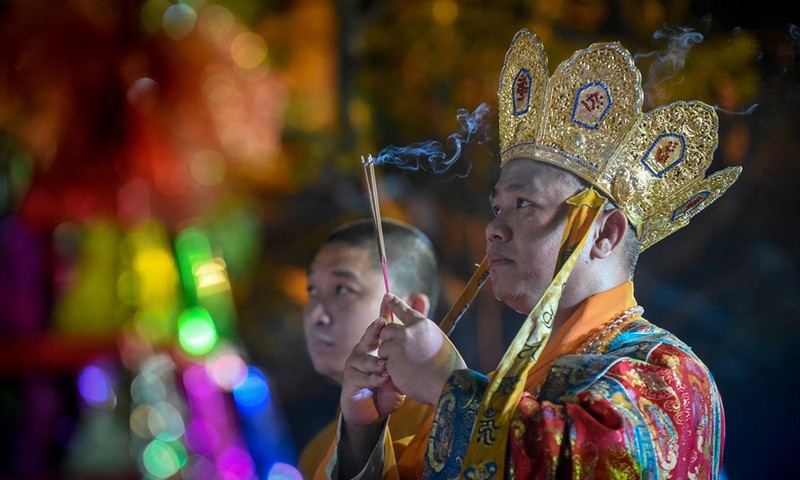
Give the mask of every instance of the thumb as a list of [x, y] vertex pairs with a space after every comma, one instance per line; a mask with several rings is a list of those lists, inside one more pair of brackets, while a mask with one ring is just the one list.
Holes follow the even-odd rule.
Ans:
[[380, 305], [380, 312], [379, 314], [380, 318], [384, 319], [386, 324], [393, 323], [393, 315], [387, 303], [387, 299], [391, 294], [387, 293], [384, 298]]
[[382, 308], [385, 305], [391, 313], [393, 313], [402, 324], [407, 326], [425, 318], [422, 314], [412, 308], [397, 296], [391, 293], [387, 293], [384, 297]]

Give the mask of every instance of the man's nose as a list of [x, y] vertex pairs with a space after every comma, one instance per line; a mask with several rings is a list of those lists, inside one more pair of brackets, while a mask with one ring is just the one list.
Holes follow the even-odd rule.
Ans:
[[485, 228], [485, 232], [487, 243], [494, 243], [507, 241], [510, 239], [511, 233], [507, 225], [502, 216], [502, 212], [491, 219]]
[[310, 320], [315, 324], [326, 324], [330, 323], [330, 317], [325, 307], [324, 302], [320, 301], [312, 301], [314, 302], [307, 307], [307, 314]]

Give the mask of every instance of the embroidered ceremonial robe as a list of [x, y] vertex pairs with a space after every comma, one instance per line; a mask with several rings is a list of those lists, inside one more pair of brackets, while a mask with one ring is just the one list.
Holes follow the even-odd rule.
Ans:
[[[508, 477], [524, 479], [715, 479], [720, 475], [725, 432], [722, 403], [712, 375], [690, 348], [673, 335], [641, 318], [634, 318], [606, 333], [599, 327], [581, 338], [574, 333], [593, 322], [592, 317], [604, 311], [603, 323], [613, 318], [611, 311], [620, 312], [633, 305], [632, 284], [628, 283], [588, 299], [565, 325], [574, 331], [557, 335], [555, 350], [567, 350], [553, 359], [543, 374], [542, 368], [532, 369], [511, 424], [507, 458], [484, 459], [481, 470], [467, 473], [475, 478], [492, 479], [495, 462], [506, 461]], [[457, 371], [449, 380], [439, 403], [424, 461], [423, 478], [458, 478], [471, 433], [473, 419], [490, 378], [468, 370]], [[603, 336], [598, 343], [587, 345], [587, 340]], [[540, 359], [547, 362], [545, 350]]]

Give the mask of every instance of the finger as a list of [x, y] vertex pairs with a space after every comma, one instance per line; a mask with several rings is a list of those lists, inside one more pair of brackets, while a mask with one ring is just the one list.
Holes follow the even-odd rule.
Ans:
[[363, 389], [369, 389], [383, 386], [391, 381], [382, 359], [379, 366], [375, 363], [380, 359], [374, 359], [373, 362], [368, 362], [358, 365], [351, 363], [350, 367], [345, 374], [346, 377], [342, 388], [346, 388], [350, 391], [357, 391]]
[[391, 311], [385, 301], [381, 302], [380, 309], [380, 313], [379, 313], [381, 318], [385, 319], [385, 320], [387, 324], [392, 323], [394, 319]]
[[387, 372], [385, 372], [380, 374], [376, 373], [364, 373], [364, 388], [374, 389], [375, 388], [381, 387], [391, 382], [391, 378]]
[[386, 324], [386, 320], [380, 317], [369, 325], [356, 347], [357, 348], [364, 352], [371, 352], [377, 349], [380, 343], [380, 334], [383, 328]]
[[383, 304], [387, 306], [404, 325], [409, 325], [418, 321], [425, 319], [425, 317], [405, 303], [398, 296], [388, 293], [384, 295]]
[[356, 376], [363, 374], [383, 374], [386, 370], [385, 360], [376, 356], [368, 354], [352, 354], [348, 360], [346, 365], [349, 370], [355, 373]]
[[[379, 351], [384, 351], [391, 341], [398, 338], [404, 333], [406, 326], [398, 321], [386, 326], [382, 330], [380, 334], [380, 340]], [[378, 356], [382, 358], [386, 358], [386, 355], [379, 354]]]
[[383, 360], [387, 360], [391, 357], [392, 353], [392, 348], [393, 344], [390, 340], [394, 338], [394, 335], [388, 329], [384, 329], [381, 335], [382, 339], [380, 345], [376, 351], [376, 355]]
[[348, 395], [354, 395], [367, 394], [368, 391], [384, 386], [391, 383], [391, 378], [387, 373], [381, 374], [360, 372], [358, 376], [350, 379], [342, 385], [342, 392]]

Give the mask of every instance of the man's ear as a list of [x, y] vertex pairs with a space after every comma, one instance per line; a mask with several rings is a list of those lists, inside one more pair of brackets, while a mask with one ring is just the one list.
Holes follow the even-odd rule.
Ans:
[[592, 258], [608, 258], [617, 248], [621, 246], [628, 227], [628, 223], [627, 218], [621, 209], [616, 209], [604, 210], [601, 214], [598, 225], [597, 234], [592, 245], [591, 252]]
[[419, 293], [415, 293], [410, 295], [406, 303], [413, 309], [421, 313], [425, 316], [428, 317], [430, 305], [430, 300], [425, 294]]

